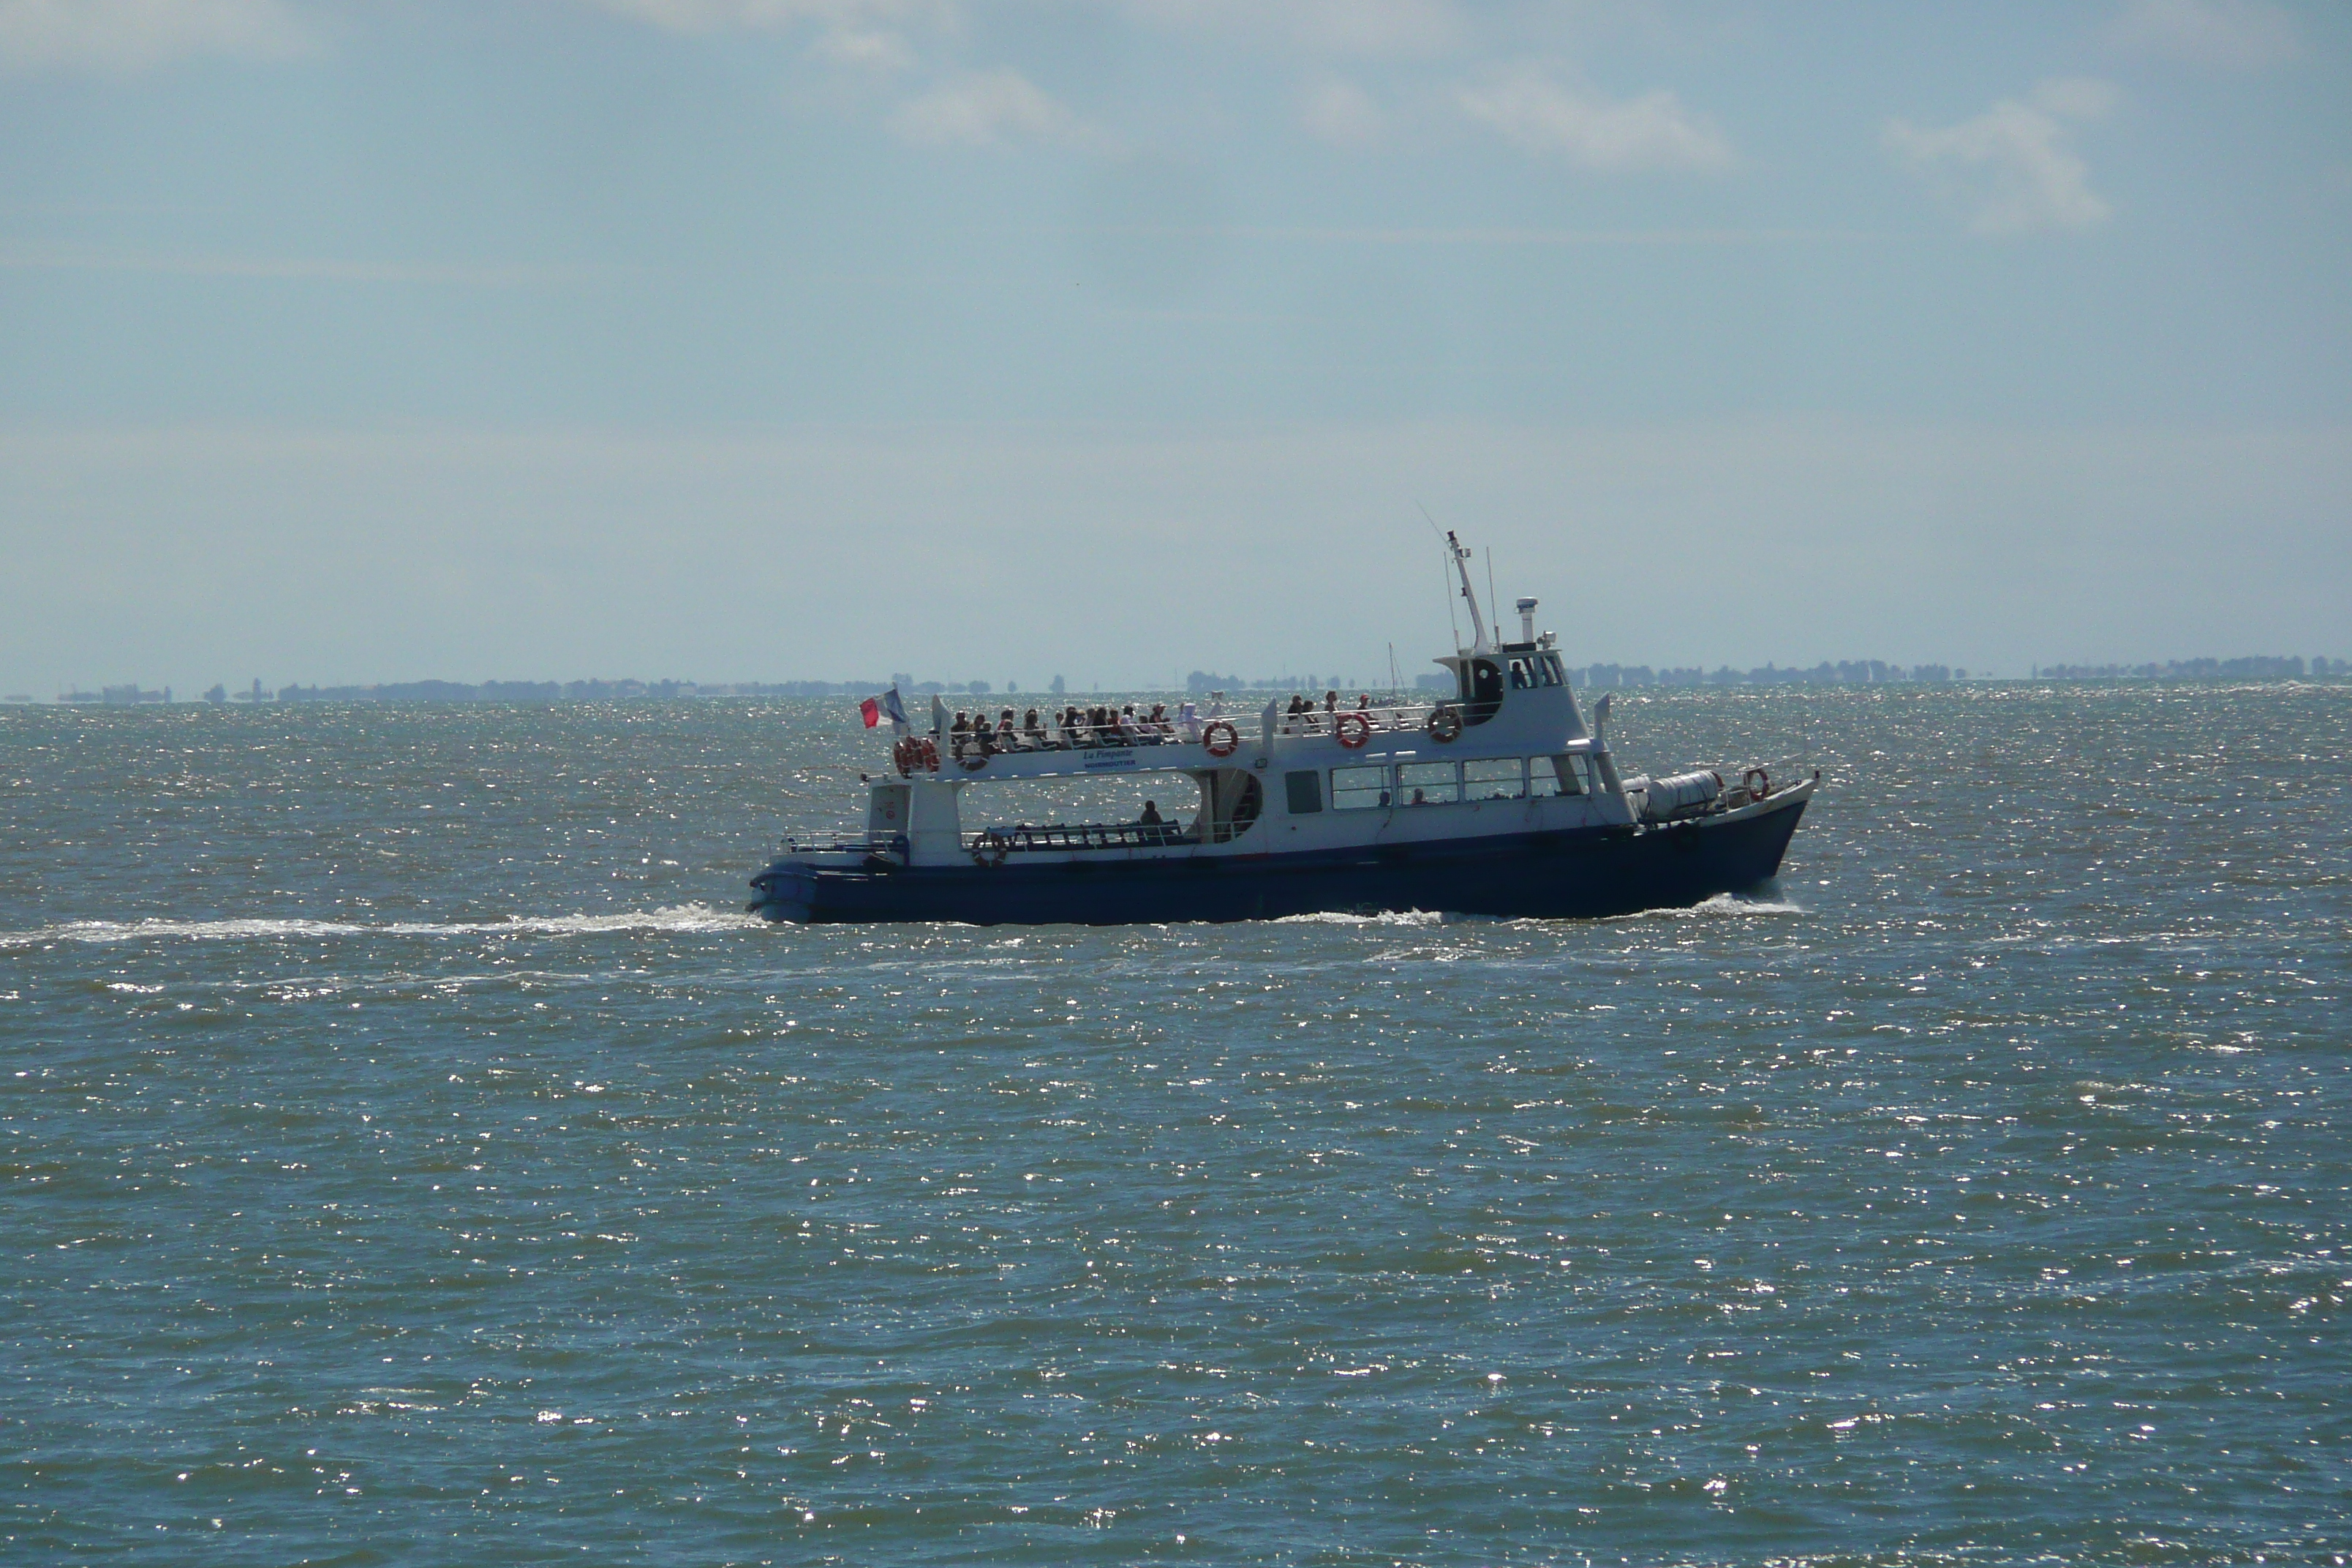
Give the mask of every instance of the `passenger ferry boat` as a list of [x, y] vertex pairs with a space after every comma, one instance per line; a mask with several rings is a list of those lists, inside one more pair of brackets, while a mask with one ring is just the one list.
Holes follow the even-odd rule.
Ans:
[[[1535, 632], [1536, 599], [1519, 599], [1520, 639], [1492, 638], [1467, 574], [1469, 552], [1447, 534], [1475, 640], [1437, 662], [1453, 676], [1453, 695], [1429, 702], [1227, 712], [1222, 704], [1165, 722], [1120, 720], [1027, 730], [951, 731], [935, 699], [930, 733], [917, 733], [894, 701], [893, 771], [869, 785], [864, 838], [819, 847], [793, 842], [752, 880], [751, 911], [776, 921], [1097, 924], [1239, 921], [1327, 911], [1438, 911], [1504, 917], [1599, 916], [1689, 904], [1773, 878], [1821, 774], [1777, 789], [1763, 767], [1748, 767], [1732, 786], [1714, 769], [1659, 779], [1620, 777], [1607, 742], [1607, 695], [1587, 721], [1570, 689], [1554, 635]], [[1198, 786], [1200, 806], [1188, 821], [1066, 824], [992, 823], [972, 809], [996, 782], [1150, 773], [1182, 774]]]

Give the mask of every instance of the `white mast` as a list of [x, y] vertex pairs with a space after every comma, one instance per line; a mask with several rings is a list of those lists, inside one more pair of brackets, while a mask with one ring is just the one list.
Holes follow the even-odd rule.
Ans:
[[1473, 554], [1470, 550], [1460, 545], [1454, 531], [1447, 531], [1445, 537], [1460, 579], [1462, 595], [1467, 602], [1473, 621], [1475, 639], [1471, 652], [1478, 653], [1493, 651], [1480, 608], [1468, 575], [1466, 563]]

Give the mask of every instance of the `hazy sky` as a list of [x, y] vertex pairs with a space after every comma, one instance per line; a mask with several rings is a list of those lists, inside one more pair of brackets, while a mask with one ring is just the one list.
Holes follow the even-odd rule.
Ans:
[[1391, 0], [0, 0], [0, 687], [620, 676], [1158, 680], [1189, 668], [1374, 673], [1392, 640], [1409, 672], [1448, 643], [1438, 559], [1419, 506], [1492, 551], [1502, 596], [1539, 594], [1574, 662], [1946, 661], [2022, 674], [2028, 663], [2352, 649], [2352, 8], [2213, 0], [2011, 5], [1474, 4]]

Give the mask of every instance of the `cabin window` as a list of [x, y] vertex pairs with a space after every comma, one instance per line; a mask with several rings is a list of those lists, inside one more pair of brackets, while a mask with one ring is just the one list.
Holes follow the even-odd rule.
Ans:
[[1464, 798], [1471, 801], [1519, 799], [1526, 795], [1525, 763], [1521, 758], [1471, 761], [1463, 763]]
[[1469, 660], [1469, 692], [1464, 718], [1467, 725], [1481, 724], [1493, 717], [1502, 705], [1505, 690], [1505, 681], [1502, 670], [1495, 661], [1485, 658]]
[[1591, 793], [1590, 760], [1581, 754], [1561, 754], [1529, 760], [1530, 793], [1533, 796], [1580, 795]]
[[1458, 766], [1451, 762], [1402, 763], [1399, 765], [1396, 798], [1400, 805], [1433, 805], [1456, 802], [1461, 798]]
[[1286, 775], [1288, 812], [1294, 816], [1314, 814], [1322, 810], [1321, 781], [1319, 773], [1314, 771], [1288, 772]]
[[1528, 656], [1514, 656], [1508, 661], [1508, 682], [1511, 689], [1527, 689], [1537, 686], [1536, 660]]
[[1331, 773], [1331, 803], [1335, 810], [1364, 809], [1386, 806], [1389, 803], [1387, 769], [1380, 766], [1360, 766], [1333, 769]]
[[1541, 655], [1538, 662], [1540, 681], [1543, 686], [1555, 686], [1566, 684], [1566, 678], [1559, 656], [1552, 651]]

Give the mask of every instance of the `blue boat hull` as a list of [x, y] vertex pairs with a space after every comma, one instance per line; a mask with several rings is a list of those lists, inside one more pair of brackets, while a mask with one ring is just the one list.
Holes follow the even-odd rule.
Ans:
[[1764, 882], [1775, 875], [1806, 804], [1801, 795], [1782, 807], [1736, 820], [1637, 833], [1624, 828], [1516, 835], [1290, 855], [1080, 858], [1024, 865], [1017, 856], [1000, 867], [824, 867], [781, 858], [753, 879], [753, 913], [788, 921], [950, 921], [977, 924], [1119, 924], [1238, 921], [1328, 911], [1437, 911], [1510, 918], [1591, 917], [1687, 905]]

